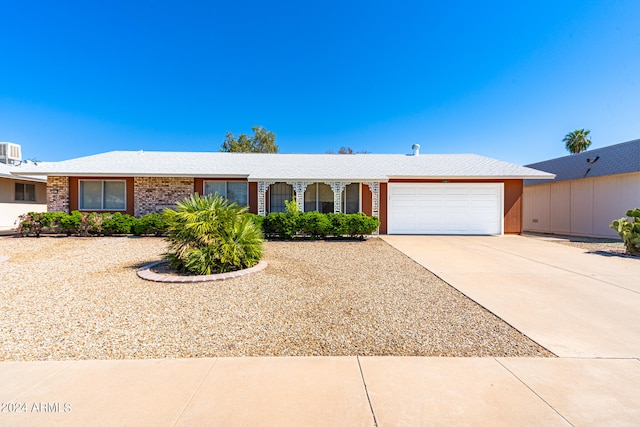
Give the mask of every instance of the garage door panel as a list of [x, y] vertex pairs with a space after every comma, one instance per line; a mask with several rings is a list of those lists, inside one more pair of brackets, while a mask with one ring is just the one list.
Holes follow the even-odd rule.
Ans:
[[503, 193], [502, 184], [494, 183], [472, 183], [466, 184], [450, 183], [446, 184], [428, 183], [391, 183], [388, 188], [389, 192], [388, 229], [389, 233], [408, 234], [502, 234], [502, 201]]
[[416, 194], [416, 189], [414, 188], [397, 188], [399, 189], [394, 189], [391, 195], [396, 198], [413, 198]]
[[494, 187], [495, 188], [489, 187], [476, 187], [470, 189], [470, 194], [485, 195], [494, 195], [498, 193], [498, 189]]
[[417, 207], [423, 207], [428, 208], [439, 209], [441, 205], [441, 201], [439, 200], [419, 200], [415, 203]]
[[469, 189], [465, 188], [449, 188], [445, 189], [444, 194], [454, 196], [458, 195], [461, 196], [467, 196], [469, 193]]
[[416, 206], [417, 202], [415, 199], [411, 200], [408, 200], [402, 199], [400, 200], [395, 200], [393, 203], [393, 207], [402, 208], [411, 208]]
[[492, 212], [495, 206], [495, 200], [471, 200], [469, 204], [470, 207], [475, 208], [488, 208], [492, 210]]
[[458, 207], [462, 208], [470, 206], [469, 205], [469, 201], [467, 200], [453, 199], [449, 199], [445, 198], [442, 202], [443, 203], [448, 207]]
[[443, 193], [443, 189], [439, 188], [427, 188], [419, 187], [415, 190], [414, 194], [426, 196], [430, 195], [437, 196], [441, 196]]

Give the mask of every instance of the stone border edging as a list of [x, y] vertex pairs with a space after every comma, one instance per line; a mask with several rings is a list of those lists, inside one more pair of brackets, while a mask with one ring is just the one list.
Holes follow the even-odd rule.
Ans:
[[246, 269], [231, 272], [207, 275], [179, 276], [165, 275], [153, 272], [150, 268], [167, 261], [156, 261], [145, 265], [137, 270], [137, 275], [142, 279], [156, 282], [171, 283], [196, 283], [212, 281], [219, 281], [231, 279], [247, 275], [258, 272], [266, 268], [267, 264], [265, 261], [261, 261], [254, 266]]

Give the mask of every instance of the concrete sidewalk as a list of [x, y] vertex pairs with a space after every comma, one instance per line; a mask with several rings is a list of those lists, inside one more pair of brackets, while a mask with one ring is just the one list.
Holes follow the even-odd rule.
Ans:
[[384, 236], [386, 240], [562, 358], [297, 357], [293, 358], [222, 358], [147, 360], [0, 362], [0, 425], [110, 426], [115, 425], [191, 426], [210, 425], [235, 426], [420, 426], [424, 425], [565, 426], [637, 425], [640, 418], [640, 283], [640, 260], [606, 257], [553, 243], [520, 237]]
[[0, 425], [131, 426], [360, 426], [483, 425], [504, 426], [635, 425], [640, 418], [640, 360], [620, 360], [485, 358], [363, 357], [314, 357], [310, 358], [236, 358], [100, 361], [40, 362], [0, 362], [0, 400], [3, 404]]

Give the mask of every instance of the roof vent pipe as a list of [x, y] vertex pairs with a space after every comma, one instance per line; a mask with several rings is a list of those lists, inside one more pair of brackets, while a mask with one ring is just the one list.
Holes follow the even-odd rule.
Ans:
[[418, 144], [413, 144], [412, 147], [413, 152], [413, 156], [419, 156], [420, 145]]

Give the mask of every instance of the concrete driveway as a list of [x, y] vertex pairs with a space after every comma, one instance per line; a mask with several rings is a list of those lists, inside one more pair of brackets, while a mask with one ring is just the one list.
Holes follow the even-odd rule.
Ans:
[[382, 238], [535, 341], [561, 357], [640, 358], [640, 259], [636, 259], [591, 253], [578, 248], [521, 236], [405, 236], [389, 235]]

